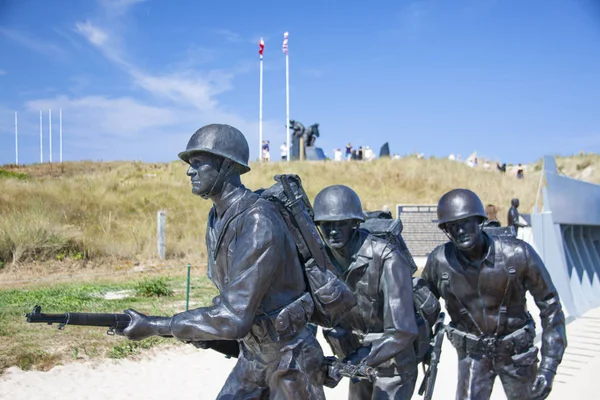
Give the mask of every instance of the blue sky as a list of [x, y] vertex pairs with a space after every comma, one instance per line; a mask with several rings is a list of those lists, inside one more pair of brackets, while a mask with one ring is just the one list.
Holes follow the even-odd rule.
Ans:
[[318, 121], [322, 133], [316, 144], [331, 156], [335, 147], [369, 145], [377, 152], [387, 140], [393, 153], [406, 154], [416, 151], [442, 158], [453, 152], [464, 157], [475, 150], [482, 156], [513, 163], [534, 161], [546, 154], [571, 154], [581, 151], [600, 152], [600, 6], [596, 0], [424, 0], [372, 1], [304, 1], [80, 0], [5, 0], [0, 2], [0, 164], [15, 162], [14, 112], [18, 110], [20, 163], [39, 162], [39, 111], [43, 109], [44, 161], [48, 160], [48, 110], [52, 108], [53, 159], [58, 161], [58, 109], [63, 111], [63, 159], [173, 161], [195, 129], [212, 122], [230, 123], [244, 132], [250, 144], [252, 160], [258, 156], [259, 37], [265, 38], [264, 69], [264, 135], [275, 149], [272, 157], [279, 158], [278, 146], [285, 140], [285, 57], [281, 49], [283, 33], [289, 30], [290, 78], [290, 117], [309, 125]]

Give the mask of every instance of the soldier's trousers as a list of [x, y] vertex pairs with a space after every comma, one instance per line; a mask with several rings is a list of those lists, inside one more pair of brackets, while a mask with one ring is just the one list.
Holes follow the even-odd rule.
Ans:
[[458, 366], [458, 380], [456, 396], [456, 400], [489, 400], [491, 395], [495, 379], [499, 377], [508, 400], [526, 400], [531, 399], [531, 390], [536, 377], [538, 361], [537, 355], [538, 351], [537, 347], [532, 347], [527, 352], [516, 355], [490, 357], [485, 355], [459, 355]]
[[304, 328], [293, 339], [283, 342], [273, 342], [261, 343], [249, 341], [241, 341], [241, 349], [238, 361], [217, 398], [219, 400], [292, 400], [325, 400], [323, 385], [325, 371], [323, 367], [324, 357], [322, 350], [316, 338], [308, 329]]
[[380, 377], [373, 383], [366, 380], [362, 380], [356, 383], [350, 381], [348, 399], [351, 400], [410, 400], [413, 394], [416, 384], [418, 374], [416, 364], [414, 370], [402, 376], [384, 377]]

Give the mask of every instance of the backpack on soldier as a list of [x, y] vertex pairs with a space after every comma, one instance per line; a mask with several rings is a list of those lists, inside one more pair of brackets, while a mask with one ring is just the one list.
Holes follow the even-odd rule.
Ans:
[[411, 274], [414, 274], [418, 269], [415, 262], [406, 245], [402, 237], [403, 226], [400, 219], [394, 219], [390, 211], [368, 211], [364, 213], [365, 217], [365, 221], [361, 223], [360, 228], [366, 230], [371, 234], [395, 245], [400, 252], [407, 260], [411, 268]]
[[337, 277], [335, 270], [325, 250], [325, 245], [313, 220], [313, 211], [312, 206], [302, 186], [301, 179], [296, 175], [276, 175], [274, 178], [277, 182], [267, 189], [261, 189], [255, 192], [265, 199], [272, 202], [278, 209], [291, 233], [297, 249], [299, 259], [303, 268], [307, 288], [313, 299], [315, 306], [312, 320], [320, 325], [331, 327], [335, 326], [341, 317], [357, 304], [355, 296], [342, 280]]
[[[418, 362], [422, 362], [429, 355], [431, 348], [432, 329], [436, 321], [441, 310], [441, 306], [438, 299], [431, 292], [422, 278], [415, 277], [412, 282], [413, 288], [413, 297], [415, 308], [415, 314], [418, 331], [418, 335], [414, 343], [416, 353]], [[365, 214], [365, 221], [361, 223], [360, 228], [365, 230], [375, 236], [383, 239], [393, 244], [407, 260], [411, 269], [411, 276], [418, 270], [416, 264], [402, 237], [402, 223], [400, 219], [394, 219], [390, 211], [368, 211], [363, 214]]]

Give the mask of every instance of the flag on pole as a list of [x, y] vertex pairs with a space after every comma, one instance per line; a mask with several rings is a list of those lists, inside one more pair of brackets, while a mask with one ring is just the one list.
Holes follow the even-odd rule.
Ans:
[[289, 33], [287, 32], [284, 33], [284, 38], [283, 42], [282, 49], [285, 54], [288, 54], [288, 37]]
[[264, 42], [262, 38], [261, 38], [259, 42], [259, 51], [260, 57], [262, 60], [263, 56], [264, 46]]

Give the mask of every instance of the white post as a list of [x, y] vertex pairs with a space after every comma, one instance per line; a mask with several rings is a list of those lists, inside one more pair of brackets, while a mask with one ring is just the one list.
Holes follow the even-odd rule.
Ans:
[[165, 259], [165, 252], [166, 248], [165, 241], [165, 235], [166, 215], [166, 211], [160, 210], [157, 215], [157, 242], [158, 252], [160, 259]]
[[60, 162], [61, 164], [63, 160], [62, 159], [62, 109], [59, 109], [59, 145], [60, 151], [59, 156]]
[[19, 165], [18, 152], [18, 128], [17, 113], [15, 110], [15, 143], [16, 159], [16, 163], [17, 167]]
[[49, 162], [52, 163], [52, 127], [51, 114], [51, 110], [49, 110]]
[[289, 66], [288, 43], [288, 39], [289, 33], [285, 31], [284, 36], [284, 49], [286, 56], [286, 143], [288, 150], [288, 154], [287, 161], [289, 162], [291, 158], [289, 155], [290, 153], [290, 129], [289, 125], [290, 121], [289, 108]]
[[259, 54], [260, 52], [260, 70], [259, 75], [260, 73], [259, 84], [259, 161], [262, 162], [262, 153], [263, 131], [263, 118], [262, 114], [263, 100], [263, 57], [262, 53], [264, 46], [264, 42], [261, 37], [259, 44], [260, 48]]
[[40, 163], [43, 163], [43, 138], [42, 121], [42, 112], [40, 109]]

